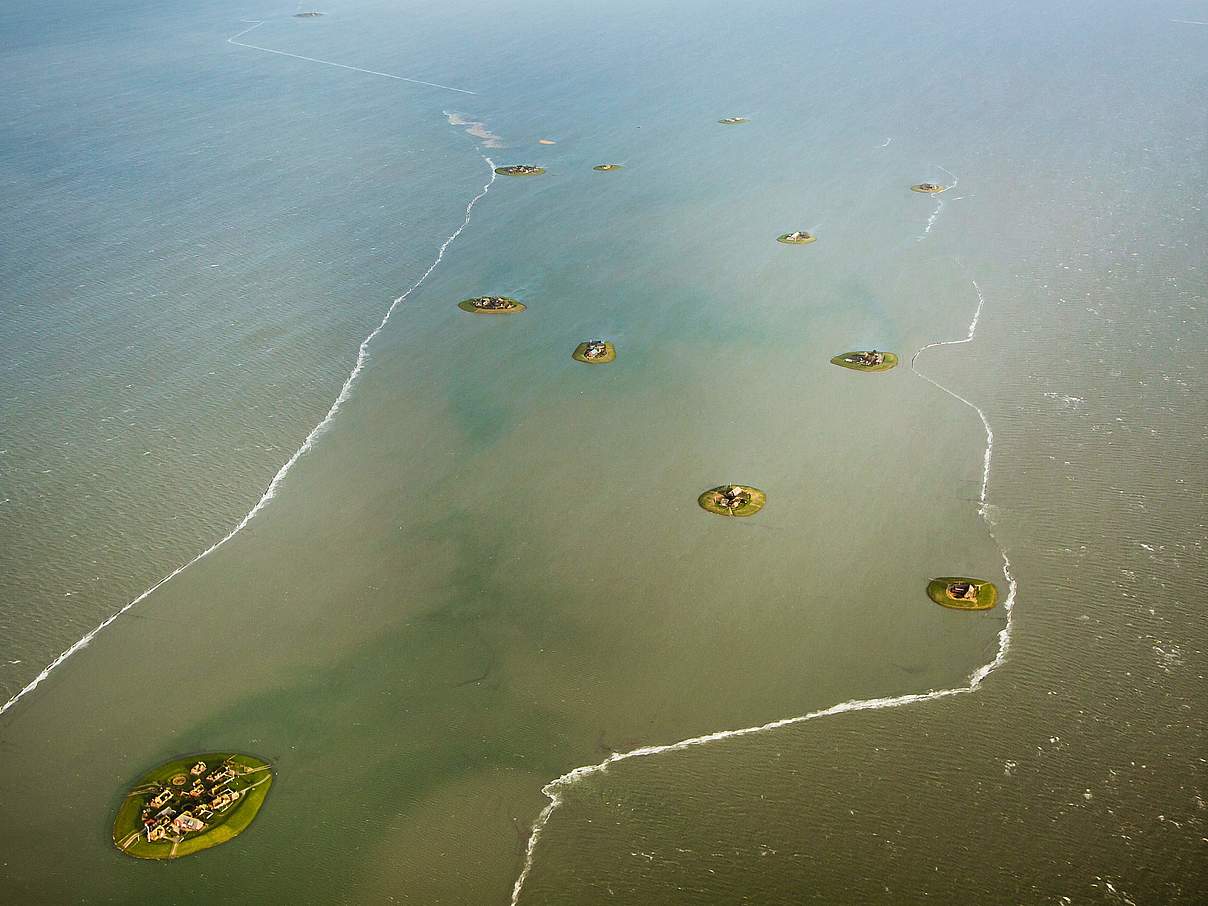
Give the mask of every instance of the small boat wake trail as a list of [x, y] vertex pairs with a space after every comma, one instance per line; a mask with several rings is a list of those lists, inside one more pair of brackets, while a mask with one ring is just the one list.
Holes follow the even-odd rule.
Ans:
[[326, 65], [353, 71], [465, 94], [474, 95], [478, 93], [473, 91], [384, 72], [365, 69], [337, 62], [314, 58], [252, 44], [236, 40], [264, 24], [265, 20], [258, 20], [245, 29], [226, 39], [227, 43], [238, 46], [309, 62]]
[[417, 289], [422, 285], [442, 261], [446, 251], [468, 226], [474, 207], [486, 194], [495, 180], [494, 162], [484, 155], [483, 159], [490, 169], [491, 177], [466, 206], [463, 223], [440, 245], [435, 259], [414, 284], [392, 301], [378, 324], [360, 343], [354, 365], [335, 400], [324, 416], [306, 437], [301, 445], [276, 473], [258, 501], [228, 534], [170, 573], [110, 616], [59, 655], [30, 682], [0, 707], [1, 716], [22, 698], [35, 690], [61, 664], [85, 647], [102, 631], [165, 584], [224, 545], [239, 533], [271, 501], [290, 470], [305, 453], [311, 449], [321, 434], [333, 421], [341, 407], [350, 397], [353, 385], [365, 366], [369, 346], [384, 328], [397, 308]]
[[541, 790], [549, 800], [534, 822], [525, 851], [522, 868], [512, 890], [511, 906], [518, 906], [524, 886], [533, 866], [536, 848], [553, 814], [563, 802], [562, 792], [579, 781], [604, 772], [617, 762], [679, 751], [723, 740], [755, 735], [820, 718], [852, 712], [895, 708], [975, 692], [986, 678], [1005, 662], [1010, 644], [1017, 584], [1006, 552], [995, 536], [988, 512], [987, 499], [992, 457], [993, 435], [988, 419], [981, 408], [918, 370], [916, 363], [922, 352], [935, 347], [965, 344], [973, 341], [984, 305], [984, 298], [975, 280], [973, 286], [979, 301], [965, 338], [930, 343], [917, 350], [911, 358], [911, 369], [916, 375], [975, 411], [981, 420], [986, 434], [982, 484], [978, 501], [978, 511], [999, 549], [1004, 577], [1009, 585], [1004, 604], [1006, 621], [998, 636], [997, 652], [993, 659], [970, 674], [965, 686], [875, 699], [847, 701], [799, 716], [784, 718], [757, 726], [719, 731], [669, 744], [644, 746], [625, 752], [614, 753], [599, 763], [578, 767], [552, 780]]

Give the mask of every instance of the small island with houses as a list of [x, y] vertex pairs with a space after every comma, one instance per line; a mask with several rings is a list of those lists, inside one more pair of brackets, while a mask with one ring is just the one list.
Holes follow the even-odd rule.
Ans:
[[749, 122], [749, 118], [740, 116], [733, 116], [724, 118], [718, 120], [719, 123], [725, 125], [734, 125], [743, 124]]
[[816, 241], [816, 237], [807, 231], [797, 230], [789, 233], [781, 234], [777, 239], [778, 242], [785, 244], [797, 244], [799, 245], [808, 244]]
[[899, 362], [898, 356], [891, 352], [882, 352], [874, 349], [870, 351], [854, 351], [835, 356], [830, 360], [832, 364], [854, 370], [868, 372], [883, 372], [894, 368]]
[[482, 296], [464, 300], [458, 303], [458, 307], [467, 312], [485, 314], [505, 314], [522, 312], [527, 308], [524, 304], [513, 298], [502, 296]]
[[622, 165], [609, 163], [594, 166], [592, 170], [603, 172], [610, 172], [622, 169]]
[[508, 176], [531, 176], [540, 175], [545, 173], [545, 168], [533, 165], [510, 165], [495, 168], [494, 172], [499, 175]]
[[911, 190], [915, 192], [927, 194], [938, 194], [946, 191], [948, 187], [943, 185], [925, 182], [911, 186]]
[[996, 585], [985, 580], [965, 577], [938, 577], [929, 582], [927, 592], [932, 601], [948, 608], [964, 610], [990, 610], [996, 605], [998, 593]]
[[707, 491], [700, 495], [698, 502], [702, 508], [714, 514], [726, 516], [750, 516], [760, 511], [766, 502], [766, 494], [762, 491], [752, 487], [742, 485], [728, 484]]
[[229, 841], [248, 827], [262, 806], [273, 779], [272, 765], [252, 756], [229, 753], [208, 753], [175, 759], [145, 774], [126, 795], [118, 809], [113, 828], [113, 840], [118, 849], [131, 856], [146, 859], [173, 859], [192, 854]]
[[604, 340], [589, 340], [579, 344], [571, 356], [577, 361], [588, 364], [604, 364], [613, 362], [616, 358], [616, 350], [612, 343]]

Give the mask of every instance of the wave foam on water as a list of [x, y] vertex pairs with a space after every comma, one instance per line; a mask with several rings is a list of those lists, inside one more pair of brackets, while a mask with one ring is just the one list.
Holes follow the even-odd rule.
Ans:
[[503, 148], [503, 138], [490, 130], [486, 123], [470, 119], [452, 111], [441, 111], [451, 126], [464, 127], [467, 134], [481, 142], [484, 147], [494, 149]]
[[171, 572], [109, 617], [60, 654], [30, 682], [0, 707], [1, 716], [22, 698], [36, 689], [61, 664], [88, 645], [96, 636], [119, 618], [168, 582], [230, 541], [272, 500], [281, 484], [294, 465], [314, 444], [323, 431], [331, 424], [342, 405], [350, 396], [353, 385], [365, 366], [369, 345], [382, 331], [399, 305], [421, 286], [441, 262], [448, 248], [468, 226], [473, 209], [495, 181], [494, 162], [484, 154], [483, 158], [491, 172], [489, 180], [467, 205], [463, 222], [440, 246], [436, 258], [413, 285], [392, 301], [379, 323], [360, 343], [354, 366], [336, 398], [325, 415], [306, 437], [301, 445], [276, 473], [258, 501], [229, 533], [193, 558]]
[[[922, 241], [931, 231], [935, 223], [943, 209], [945, 204], [944, 200], [941, 196], [937, 196], [937, 206], [929, 218], [922, 233], [916, 239], [916, 241]], [[959, 182], [959, 178], [950, 171], [941, 166], [937, 168], [944, 171], [953, 180], [948, 190], [954, 189]]]
[[[1008, 583], [1008, 593], [1004, 601], [1006, 621], [998, 636], [997, 652], [992, 660], [971, 673], [965, 686], [875, 699], [851, 700], [799, 716], [780, 719], [757, 726], [720, 731], [664, 745], [643, 746], [623, 753], [614, 753], [601, 762], [576, 768], [547, 783], [541, 791], [549, 800], [534, 822], [526, 848], [521, 871], [514, 884], [510, 904], [517, 906], [534, 861], [536, 847], [552, 815], [563, 801], [561, 791], [590, 776], [604, 772], [615, 762], [684, 750], [718, 741], [754, 735], [820, 718], [851, 712], [894, 708], [974, 692], [988, 676], [1004, 663], [1010, 646], [1014, 604], [1017, 587], [1005, 549], [999, 544], [1003, 574]], [[917, 359], [926, 349], [972, 342], [984, 307], [984, 297], [977, 283], [972, 281], [979, 301], [965, 338], [928, 343], [913, 354], [910, 365], [915, 374], [974, 410], [980, 418], [987, 434], [978, 513], [988, 525], [991, 537], [997, 543], [987, 508], [987, 496], [992, 457], [993, 435], [988, 419], [978, 406], [919, 371], [916, 366]]]

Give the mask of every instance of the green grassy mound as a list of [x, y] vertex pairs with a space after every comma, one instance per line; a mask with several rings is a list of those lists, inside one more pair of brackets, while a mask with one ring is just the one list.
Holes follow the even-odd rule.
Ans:
[[499, 175], [508, 176], [531, 176], [540, 175], [545, 173], [545, 168], [531, 165], [513, 165], [495, 168], [494, 172]]
[[573, 352], [572, 357], [577, 361], [588, 364], [605, 364], [613, 362], [616, 358], [616, 352], [615, 348], [611, 342], [604, 341], [605, 349], [604, 354], [595, 358], [589, 358], [585, 354], [589, 344], [586, 342], [580, 343]]
[[[984, 580], [962, 577], [938, 577], [930, 581], [927, 590], [928, 596], [936, 603], [949, 608], [965, 610], [990, 610], [996, 605], [998, 593], [995, 585]], [[949, 584], [958, 582], [968, 583], [979, 586], [976, 600], [958, 600], [949, 596], [946, 590]]]
[[[262, 806], [273, 780], [272, 768], [268, 763], [249, 755], [226, 753], [202, 753], [173, 760], [143, 775], [124, 799], [116, 815], [113, 830], [113, 843], [123, 852], [134, 857], [146, 859], [173, 859], [192, 854], [229, 841], [249, 826]], [[219, 789], [240, 792], [239, 799], [203, 819], [205, 826], [202, 830], [173, 834], [178, 838], [150, 842], [142, 818], [143, 809], [164, 787], [173, 790], [173, 796], [167, 804], [178, 813], [190, 811], [197, 815], [200, 805], [186, 794], [196, 779], [189, 769], [200, 760], [208, 766], [201, 778], [229, 766], [237, 775]], [[198, 801], [203, 802], [211, 797], [208, 792]]]
[[818, 238], [805, 231], [795, 231], [797, 232], [783, 234], [778, 237], [777, 241], [784, 244], [808, 244], [816, 241]]
[[936, 184], [926, 183], [912, 185], [911, 190], [915, 192], [926, 194], [939, 194], [947, 190], [949, 187]]
[[622, 169], [622, 165], [616, 164], [601, 164], [593, 167], [594, 170], [602, 172], [610, 172]]
[[740, 485], [744, 493], [742, 505], [730, 508], [721, 504], [727, 493], [735, 485], [723, 485], [705, 492], [698, 499], [699, 505], [704, 509], [715, 514], [725, 516], [750, 516], [760, 511], [766, 502], [766, 494], [762, 491], [746, 485]]
[[884, 362], [879, 365], [864, 365], [857, 362], [845, 361], [849, 357], [855, 356], [864, 351], [852, 351], [834, 357], [829, 361], [835, 365], [842, 367], [864, 372], [884, 372], [898, 366], [899, 360], [896, 354], [888, 352], [884, 352]]
[[[464, 300], [458, 303], [458, 307], [464, 311], [477, 314], [509, 314], [522, 312], [526, 310], [526, 306], [522, 303], [509, 297], [496, 296], [498, 297], [478, 297]], [[500, 299], [512, 304], [505, 308], [494, 308], [480, 307], [481, 303], [488, 299]]]

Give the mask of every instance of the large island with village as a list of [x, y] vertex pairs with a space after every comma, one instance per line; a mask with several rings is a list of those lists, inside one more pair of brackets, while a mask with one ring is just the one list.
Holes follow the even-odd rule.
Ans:
[[263, 803], [273, 779], [272, 768], [268, 763], [249, 755], [226, 753], [208, 753], [174, 760], [147, 773], [126, 796], [118, 810], [113, 829], [113, 842], [123, 853], [143, 859], [172, 859], [198, 852], [230, 840], [249, 826]]

